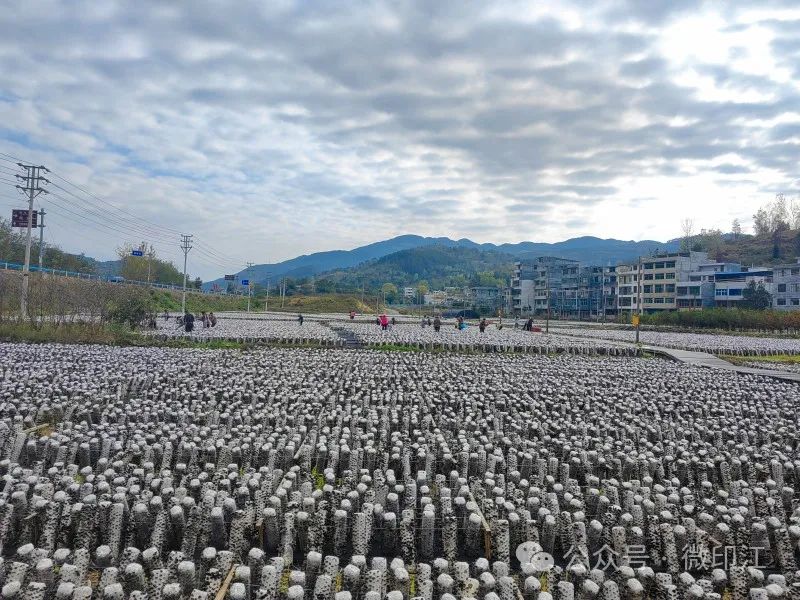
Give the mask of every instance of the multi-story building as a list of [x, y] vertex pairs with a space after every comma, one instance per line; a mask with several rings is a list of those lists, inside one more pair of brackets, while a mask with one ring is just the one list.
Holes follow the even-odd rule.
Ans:
[[708, 255], [704, 252], [678, 252], [643, 258], [636, 262], [618, 266], [616, 270], [619, 310], [629, 312], [645, 312], [650, 313], [677, 309], [677, 281], [688, 281], [689, 273], [696, 271], [702, 263], [708, 263]]
[[445, 306], [448, 301], [448, 296], [446, 291], [440, 290], [435, 290], [425, 294], [423, 297], [425, 305], [441, 306]]
[[616, 312], [616, 278], [615, 267], [585, 266], [574, 260], [551, 257], [539, 257], [530, 262], [517, 262], [512, 280], [511, 296], [512, 300], [512, 311], [517, 314], [535, 314], [542, 315], [548, 312], [564, 317], [576, 318], [595, 317]]
[[470, 292], [469, 296], [472, 304], [478, 311], [494, 311], [503, 307], [505, 303], [505, 294], [503, 288], [487, 286], [477, 286], [469, 288]]
[[771, 292], [773, 296], [773, 308], [780, 310], [800, 310], [800, 259], [794, 264], [786, 264], [773, 267], [773, 284]]
[[532, 312], [535, 304], [534, 282], [536, 269], [532, 264], [519, 261], [515, 263], [511, 281], [511, 301], [512, 309], [515, 314], [527, 314]]
[[689, 273], [687, 278], [677, 282], [676, 303], [678, 310], [699, 310], [703, 308], [711, 308], [715, 306], [715, 279], [718, 274], [739, 272], [743, 269], [739, 263], [715, 262], [708, 262], [699, 265], [696, 271]]
[[796, 263], [767, 267], [743, 267], [740, 263], [710, 262], [706, 252], [679, 252], [653, 256], [613, 267], [585, 266], [573, 260], [551, 257], [539, 257], [530, 262], [517, 262], [512, 280], [511, 305], [513, 313], [543, 315], [549, 310], [552, 315], [564, 318], [593, 318], [620, 313], [656, 312], [678, 310], [696, 310], [715, 307], [730, 308], [740, 306], [749, 285], [762, 286], [772, 297], [772, 307], [778, 310], [800, 310], [800, 257]]
[[773, 269], [757, 267], [750, 267], [731, 272], [716, 273], [713, 285], [714, 289], [715, 307], [732, 308], [739, 306], [744, 297], [744, 290], [752, 283], [763, 286], [768, 293], [773, 294]]

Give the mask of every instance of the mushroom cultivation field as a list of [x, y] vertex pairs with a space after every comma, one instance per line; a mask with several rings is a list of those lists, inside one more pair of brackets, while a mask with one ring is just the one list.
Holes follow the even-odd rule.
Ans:
[[406, 345], [410, 344], [433, 348], [481, 348], [540, 353], [544, 354], [562, 352], [581, 354], [604, 354], [633, 355], [637, 353], [636, 349], [611, 341], [599, 339], [582, 339], [565, 335], [549, 335], [506, 327], [499, 329], [492, 325], [482, 333], [477, 326], [471, 326], [461, 332], [452, 324], [446, 323], [438, 333], [431, 327], [422, 327], [418, 324], [404, 324], [396, 325], [385, 331], [373, 324], [348, 322], [339, 325], [340, 328], [350, 332], [365, 345], [376, 347], [397, 344]]
[[798, 481], [798, 388], [789, 383], [694, 368], [651, 358], [380, 352], [367, 350], [269, 349], [253, 351], [0, 344], [0, 576], [3, 599], [116, 600], [386, 600], [478, 598], [484, 600], [793, 600], [800, 597]]
[[204, 327], [200, 319], [196, 320], [193, 332], [188, 333], [172, 319], [165, 321], [159, 318], [156, 322], [158, 329], [154, 331], [146, 331], [147, 335], [163, 338], [188, 338], [200, 341], [222, 339], [231, 340], [273, 342], [286, 343], [307, 343], [312, 342], [330, 345], [341, 345], [342, 339], [331, 328], [319, 322], [307, 320], [301, 325], [295, 320], [268, 318], [249, 318], [220, 316], [215, 327]]
[[[800, 354], [800, 338], [777, 338], [697, 333], [662, 332], [645, 330], [640, 332], [640, 340], [642, 344], [717, 354], [740, 355], [759, 355]], [[631, 329], [603, 329], [594, 327], [588, 328], [550, 328], [561, 334], [597, 339], [612, 340], [631, 343], [635, 342], [635, 331]]]
[[456, 329], [453, 322], [444, 324], [438, 333], [431, 326], [423, 327], [418, 323], [401, 322], [384, 331], [371, 320], [364, 318], [352, 321], [339, 314], [329, 320], [317, 315], [305, 318], [302, 326], [296, 319], [282, 315], [247, 315], [243, 313], [220, 314], [216, 326], [204, 328], [199, 320], [195, 321], [194, 332], [188, 333], [172, 319], [165, 321], [159, 318], [156, 331], [145, 331], [146, 335], [162, 338], [186, 338], [198, 341], [227, 340], [251, 342], [304, 344], [311, 343], [340, 347], [350, 340], [371, 347], [410, 345], [428, 349], [448, 349], [452, 350], [479, 349], [547, 354], [563, 352], [582, 354], [635, 355], [639, 353], [637, 349], [617, 342], [600, 339], [583, 339], [566, 335], [546, 335], [536, 332], [528, 332], [508, 326], [500, 330], [493, 325], [481, 333], [476, 325], [461, 331]]

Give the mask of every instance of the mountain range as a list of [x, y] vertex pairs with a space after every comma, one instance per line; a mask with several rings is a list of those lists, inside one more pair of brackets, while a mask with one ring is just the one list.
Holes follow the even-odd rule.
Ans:
[[[503, 255], [502, 260], [529, 259], [539, 256], [557, 256], [597, 265], [615, 264], [630, 260], [659, 251], [676, 251], [680, 241], [661, 242], [652, 240], [626, 241], [585, 236], [554, 243], [527, 242], [496, 244], [486, 243], [480, 244], [468, 239], [455, 240], [445, 237], [426, 237], [415, 235], [403, 235], [394, 238], [366, 245], [350, 250], [336, 250], [303, 255], [279, 263], [255, 265], [249, 272], [249, 277], [254, 283], [263, 284], [269, 279], [274, 282], [281, 277], [296, 279], [320, 276], [331, 272], [345, 270], [398, 253], [424, 247], [462, 248]], [[204, 287], [209, 288], [214, 284], [225, 286], [224, 277], [204, 283]], [[243, 270], [236, 274], [241, 278], [248, 278], [248, 272]]]

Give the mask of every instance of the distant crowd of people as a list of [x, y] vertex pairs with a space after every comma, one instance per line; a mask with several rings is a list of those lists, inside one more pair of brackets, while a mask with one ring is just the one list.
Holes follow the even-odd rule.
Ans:
[[[179, 327], [183, 327], [187, 333], [193, 331], [196, 320], [200, 321], [204, 328], [215, 327], [217, 323], [217, 318], [213, 312], [202, 312], [198, 317], [187, 311], [183, 316], [177, 316], [176, 320]], [[420, 323], [420, 327], [433, 327], [435, 332], [440, 332], [442, 325], [442, 318], [437, 314], [432, 320], [430, 316], [422, 316]], [[393, 315], [390, 319], [385, 313], [376, 317], [375, 322], [383, 331], [389, 330], [398, 323]], [[461, 332], [469, 327], [463, 315], [456, 316], [455, 328]], [[528, 318], [522, 325], [523, 331], [539, 331], [534, 327], [532, 318]], [[483, 317], [478, 324], [479, 331], [483, 333], [492, 322]], [[519, 318], [514, 318], [513, 329], [519, 329], [521, 324]], [[305, 322], [303, 314], [297, 314], [297, 321], [300, 326]], [[502, 330], [503, 326], [502, 317], [495, 324], [498, 330]], [[350, 311], [349, 316], [350, 320], [355, 320], [356, 311]], [[170, 319], [169, 313], [165, 311], [163, 317], [166, 322]]]
[[[420, 325], [422, 328], [429, 327], [433, 327], [434, 331], [439, 332], [442, 326], [442, 318], [437, 314], [432, 320], [429, 316], [421, 318]], [[375, 322], [383, 331], [390, 330], [396, 323], [395, 317], [390, 318], [385, 314], [381, 314], [375, 318]], [[502, 330], [504, 326], [502, 318], [495, 321], [489, 321], [483, 317], [478, 324], [478, 328], [481, 333], [485, 332], [490, 325], [494, 324], [498, 330]], [[455, 321], [455, 328], [460, 331], [466, 330], [469, 326], [463, 315], [458, 315]], [[522, 329], [526, 331], [534, 331], [533, 319], [529, 318], [522, 326]], [[520, 329], [520, 322], [519, 318], [515, 318], [514, 323], [514, 329]], [[352, 310], [349, 315], [352, 321], [355, 317], [356, 313]]]
[[[203, 328], [215, 327], [217, 323], [217, 316], [212, 312], [208, 312], [202, 311], [200, 315], [196, 316], [190, 312], [187, 311], [183, 316], [178, 315], [176, 318], [177, 325], [184, 328], [185, 332], [189, 333], [193, 331], [195, 326], [195, 321], [199, 321], [203, 326]], [[170, 317], [169, 313], [165, 310], [163, 317], [165, 321], [169, 321]]]

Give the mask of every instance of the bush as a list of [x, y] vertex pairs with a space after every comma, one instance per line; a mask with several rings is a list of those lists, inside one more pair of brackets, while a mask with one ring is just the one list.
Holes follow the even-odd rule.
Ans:
[[156, 305], [151, 294], [144, 290], [134, 289], [128, 289], [112, 302], [111, 308], [109, 312], [110, 322], [121, 325], [126, 325], [132, 329], [137, 327], [146, 325], [151, 319], [155, 318]]
[[692, 328], [738, 330], [761, 330], [796, 331], [800, 329], [800, 311], [752, 310], [733, 308], [711, 308], [697, 311], [677, 311], [643, 315], [641, 323], [658, 326], [668, 326]]

